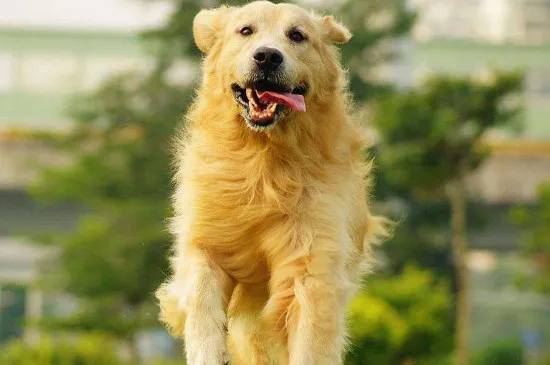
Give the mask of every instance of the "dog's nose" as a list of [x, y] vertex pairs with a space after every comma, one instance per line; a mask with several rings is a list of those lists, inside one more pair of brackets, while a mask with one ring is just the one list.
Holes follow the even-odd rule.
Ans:
[[270, 71], [274, 70], [283, 62], [284, 58], [282, 53], [278, 50], [273, 48], [265, 47], [259, 47], [254, 53], [253, 57], [258, 66], [262, 69]]

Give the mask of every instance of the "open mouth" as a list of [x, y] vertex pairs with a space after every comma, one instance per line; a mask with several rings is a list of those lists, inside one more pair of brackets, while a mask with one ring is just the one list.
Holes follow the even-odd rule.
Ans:
[[283, 115], [291, 111], [289, 110], [305, 111], [305, 105], [304, 96], [307, 90], [306, 86], [300, 86], [293, 89], [284, 87], [267, 82], [257, 82], [252, 85], [241, 87], [236, 84], [232, 85], [233, 94], [237, 102], [243, 109], [243, 116], [248, 126], [254, 130], [264, 130], [272, 128], [280, 118]]

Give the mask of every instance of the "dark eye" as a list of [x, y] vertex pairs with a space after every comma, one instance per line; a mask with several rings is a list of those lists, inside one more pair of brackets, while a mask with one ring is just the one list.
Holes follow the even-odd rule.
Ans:
[[305, 35], [302, 32], [295, 30], [291, 32], [290, 31], [289, 37], [292, 41], [297, 42], [297, 43], [302, 42], [306, 39]]
[[240, 34], [244, 36], [248, 36], [252, 34], [253, 34], [253, 30], [249, 27], [244, 27], [240, 30]]

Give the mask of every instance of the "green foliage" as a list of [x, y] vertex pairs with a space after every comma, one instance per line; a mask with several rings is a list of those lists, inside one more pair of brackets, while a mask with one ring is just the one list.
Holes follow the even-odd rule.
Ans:
[[448, 237], [445, 233], [450, 218], [448, 204], [444, 200], [444, 189], [447, 183], [466, 174], [480, 165], [488, 155], [489, 150], [481, 143], [485, 133], [492, 128], [513, 126], [518, 120], [519, 106], [512, 103], [512, 98], [521, 90], [522, 76], [516, 72], [496, 72], [492, 80], [486, 82], [446, 76], [434, 76], [417, 89], [383, 98], [377, 106], [373, 122], [381, 139], [376, 151], [378, 169], [376, 197], [389, 199], [401, 206], [399, 210], [405, 214], [402, 221], [394, 237], [383, 248], [397, 272], [410, 260], [424, 267], [434, 268], [438, 273], [450, 276], [450, 256], [448, 246]]
[[56, 342], [50, 339], [43, 339], [35, 344], [28, 344], [21, 340], [18, 340], [7, 344], [0, 351], [0, 365], [123, 365], [117, 357], [113, 342], [104, 336], [94, 335], [88, 335], [78, 339], [59, 341]]
[[374, 277], [369, 280], [366, 290], [353, 300], [350, 306], [350, 336], [353, 344], [346, 363], [350, 365], [375, 364], [386, 365], [397, 365], [409, 360], [420, 363], [436, 360], [440, 361], [450, 352], [451, 340], [448, 335], [449, 312], [451, 301], [449, 288], [446, 284], [438, 280], [428, 271], [409, 266], [400, 275], [387, 277]]
[[524, 240], [523, 247], [523, 254], [534, 262], [535, 272], [526, 274], [521, 280], [523, 286], [531, 288], [541, 292], [550, 293], [550, 240], [547, 238], [550, 237], [550, 184], [544, 184], [540, 186], [538, 196], [539, 203], [535, 208], [531, 209], [523, 207], [518, 207], [512, 210], [511, 214], [514, 221], [526, 229], [528, 233]]
[[466, 265], [467, 193], [464, 178], [485, 161], [490, 152], [482, 140], [487, 132], [495, 128], [509, 127], [517, 122], [520, 106], [512, 99], [521, 92], [523, 78], [520, 72], [494, 72], [491, 80], [484, 81], [443, 75], [431, 77], [418, 89], [390, 96], [378, 104], [373, 123], [380, 135], [378, 164], [385, 173], [386, 179], [397, 186], [407, 186], [413, 199], [439, 198], [446, 197], [451, 207], [450, 225], [451, 241], [457, 287], [455, 328], [457, 364], [465, 365], [469, 363], [468, 337], [470, 320], [468, 308], [469, 304], [466, 294], [468, 290], [468, 273]]
[[408, 184], [416, 187], [418, 192], [427, 193], [438, 192], [448, 182], [457, 178], [462, 178], [464, 174], [478, 167], [488, 155], [487, 147], [481, 143], [485, 133], [493, 128], [510, 126], [518, 121], [519, 106], [512, 103], [511, 97], [516, 96], [522, 89], [522, 75], [517, 72], [503, 72], [495, 72], [493, 80], [485, 82], [462, 78], [446, 76], [434, 76], [416, 90], [394, 95], [380, 102], [373, 122], [382, 139], [380, 150], [379, 164], [388, 172], [388, 179], [400, 185]]
[[[394, 173], [391, 166], [383, 165], [376, 168], [375, 190], [374, 195], [379, 201], [385, 202], [387, 213], [398, 224], [390, 239], [380, 247], [388, 261], [386, 269], [394, 273], [400, 273], [406, 265], [413, 264], [423, 268], [427, 268], [444, 277], [452, 277], [452, 267], [449, 262], [448, 238], [445, 232], [449, 219], [449, 206], [439, 199], [432, 199], [428, 200], [419, 198], [412, 193], [413, 186], [399, 185], [388, 178]], [[379, 151], [376, 149], [375, 162], [379, 157]]]
[[185, 365], [185, 361], [183, 360], [156, 360], [158, 361], [154, 361], [151, 365]]
[[[32, 192], [40, 198], [54, 200], [71, 200], [79, 203], [87, 209], [74, 233], [53, 235], [47, 240], [61, 251], [54, 264], [46, 266], [45, 284], [73, 294], [82, 300], [81, 312], [59, 324], [76, 329], [102, 329], [122, 338], [131, 338], [136, 331], [156, 322], [152, 293], [162, 280], [167, 267], [166, 254], [170, 239], [165, 227], [165, 218], [170, 215], [169, 193], [171, 189], [170, 141], [190, 99], [189, 89], [167, 83], [161, 75], [153, 74], [146, 77], [129, 73], [113, 78], [92, 94], [76, 100], [70, 113], [76, 124], [73, 133], [56, 142], [54, 146], [72, 160], [68, 166], [48, 168], [32, 188]], [[49, 320], [48, 325], [53, 326], [55, 322]]]
[[505, 342], [499, 342], [491, 344], [489, 347], [476, 356], [474, 363], [476, 365], [524, 365], [524, 358], [523, 349], [520, 342], [516, 341], [507, 341]]

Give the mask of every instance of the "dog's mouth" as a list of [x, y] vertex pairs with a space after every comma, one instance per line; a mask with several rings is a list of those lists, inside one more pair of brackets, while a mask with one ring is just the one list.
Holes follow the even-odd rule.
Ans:
[[307, 91], [307, 87], [303, 85], [293, 88], [278, 85], [268, 82], [258, 82], [242, 87], [236, 84], [231, 86], [235, 99], [242, 108], [242, 114], [248, 126], [254, 130], [264, 130], [272, 128], [280, 118], [283, 115], [291, 110], [304, 112], [306, 109], [304, 97]]

